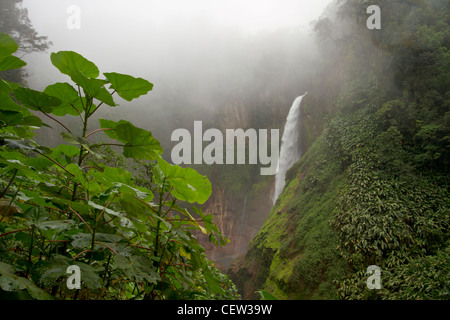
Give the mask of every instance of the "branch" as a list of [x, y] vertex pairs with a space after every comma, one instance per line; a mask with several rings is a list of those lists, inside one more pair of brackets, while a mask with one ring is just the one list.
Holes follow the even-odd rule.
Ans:
[[93, 131], [86, 136], [87, 139], [90, 135], [91, 135], [97, 132], [102, 131], [106, 131], [115, 130], [112, 128], [101, 128], [103, 129], [98, 129]]
[[115, 251], [109, 246], [102, 242], [98, 241], [94, 241], [95, 244], [100, 244], [106, 247], [112, 251], [116, 256], [117, 254], [117, 252]]
[[173, 185], [170, 190], [167, 194], [165, 199], [164, 200], [162, 204], [163, 207], [167, 201], [167, 200], [169, 196], [173, 190]]
[[115, 198], [116, 196], [115, 194], [112, 198], [104, 208], [97, 218], [97, 222], [99, 221], [104, 212], [112, 202]]
[[[144, 201], [138, 198], [137, 196], [133, 195], [134, 199], [135, 198], [146, 206], [150, 209], [156, 214], [157, 214], [157, 211], [147, 203]], [[154, 225], [155, 223], [151, 216], [148, 216], [148, 217], [152, 222]]]
[[86, 252], [92, 252], [92, 250], [91, 249], [88, 249], [84, 250], [78, 254], [73, 258], [75, 260], [82, 254]]
[[105, 222], [97, 226], [100, 227], [109, 223], [115, 219], [117, 218], [117, 216], [113, 216], [109, 221], [105, 221]]
[[59, 124], [64, 128], [70, 133], [72, 133], [65, 125], [58, 120], [51, 116], [45, 112], [40, 108], [38, 108], [40, 112], [42, 112], [44, 115], [53, 120]]
[[201, 219], [186, 219], [168, 218], [165, 220], [170, 221], [177, 221], [190, 222], [194, 221], [199, 222], [203, 222], [203, 220]]
[[[90, 112], [90, 116], [94, 114], [99, 108], [100, 106], [104, 104], [103, 100], [94, 110], [91, 114]], [[116, 90], [114, 90], [111, 94], [111, 97], [115, 92], [116, 94]]]
[[153, 252], [156, 250], [149, 248], [137, 245], [128, 245], [130, 246], [146, 250], [153, 251]]
[[1, 193], [0, 198], [1, 198], [5, 195], [15, 178], [17, 174], [18, 170], [19, 169], [15, 169], [15, 170], [14, 174], [9, 183], [3, 192]]
[[80, 169], [85, 169], [92, 168], [96, 169], [101, 172], [104, 172], [104, 170], [103, 170], [97, 166], [93, 165], [88, 165], [84, 166]]
[[24, 231], [28, 231], [32, 229], [29, 228], [25, 228], [27, 229], [21, 229], [13, 231], [8, 232], [3, 234], [0, 234], [0, 237], [6, 236], [6, 235], [19, 232]]
[[122, 147], [126, 146], [124, 144], [112, 143], [104, 143], [96, 145], [99, 147], [104, 146], [118, 146]]
[[81, 113], [80, 112], [72, 103], [71, 105], [77, 112], [82, 122], [84, 123], [84, 120]]
[[56, 161], [49, 157], [37, 150], [35, 150], [37, 153], [45, 157], [52, 162], [62, 169], [68, 173], [73, 177], [75, 177], [75, 175], [71, 173]]
[[79, 217], [82, 221], [88, 228], [90, 231], [92, 235], [93, 233], [93, 232], [89, 225], [86, 222], [80, 215], [69, 206], [69, 209]]
[[[64, 210], [52, 207], [47, 206], [43, 206], [44, 208], [57, 211], [63, 213], [69, 214], [69, 212]], [[28, 202], [24, 202], [24, 204], [26, 204], [34, 206], [42, 206], [40, 205]]]

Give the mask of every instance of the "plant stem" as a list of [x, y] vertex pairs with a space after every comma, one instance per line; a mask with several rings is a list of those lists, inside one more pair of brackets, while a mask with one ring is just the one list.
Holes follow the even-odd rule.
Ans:
[[86, 138], [87, 138], [93, 134], [94, 134], [101, 131], [106, 131], [115, 130], [112, 128], [100, 128], [102, 129], [98, 129], [93, 131], [88, 134], [87, 134]]
[[[89, 117], [89, 113], [87, 109], [87, 105], [85, 106], [84, 107], [83, 101], [80, 90], [80, 88], [78, 85], [78, 90], [80, 95], [80, 99], [83, 106], [84, 112], [83, 129], [82, 133], [82, 137], [85, 138], [86, 137], [88, 121]], [[80, 151], [78, 159], [78, 165], [80, 168], [84, 157], [84, 154], [85, 150], [83, 146], [80, 146]], [[74, 183], [74, 186], [72, 196], [72, 201], [74, 201], [75, 200], [78, 187], [78, 183]], [[69, 216], [70, 220], [72, 218], [72, 214], [70, 214]], [[86, 102], [89, 103], [89, 101]]]
[[24, 228], [26, 229], [21, 229], [8, 232], [1, 234], [0, 233], [0, 237], [6, 236], [6, 235], [15, 233], [23, 231], [29, 231], [32, 229], [28, 228]]
[[1, 193], [0, 198], [1, 198], [5, 195], [15, 178], [17, 174], [18, 170], [19, 169], [15, 169], [15, 171], [12, 178], [11, 179], [4, 191]]
[[49, 118], [53, 120], [63, 127], [65, 129], [70, 133], [73, 133], [66, 127], [68, 126], [66, 126], [58, 120], [51, 116], [45, 112], [40, 108], [39, 107], [39, 111]]
[[[158, 255], [159, 243], [159, 239], [160, 225], [161, 221], [159, 220], [158, 219], [156, 229], [156, 233], [154, 245], [155, 249], [155, 257], [159, 256]], [[158, 212], [157, 211], [158, 216], [161, 216], [162, 207], [163, 199], [164, 187], [166, 179], [164, 177], [160, 193], [159, 201], [159, 205]], [[156, 261], [155, 260], [155, 265], [158, 265]]]
[[92, 235], [91, 250], [91, 254], [89, 256], [88, 264], [90, 265], [91, 263], [93, 254], [96, 241], [95, 240], [96, 229], [94, 226]]
[[34, 151], [43, 156], [55, 164], [69, 174], [73, 177], [74, 177], [74, 175], [68, 171], [61, 165], [56, 161], [44, 154], [36, 150]]
[[[102, 105], [103, 105], [104, 102], [102, 101], [93, 111], [90, 115], [94, 114], [100, 107]], [[111, 94], [111, 97], [116, 91], [115, 89]]]
[[105, 267], [105, 271], [102, 279], [103, 285], [105, 284], [106, 274], [107, 276], [108, 270], [108, 269], [112, 255], [110, 254], [108, 258], [107, 263]]

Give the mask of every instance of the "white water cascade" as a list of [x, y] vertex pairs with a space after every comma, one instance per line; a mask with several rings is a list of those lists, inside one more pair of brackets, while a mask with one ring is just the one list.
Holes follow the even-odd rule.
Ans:
[[301, 156], [300, 141], [300, 107], [302, 99], [307, 93], [307, 92], [302, 96], [297, 97], [294, 101], [287, 117], [285, 127], [282, 138], [280, 154], [275, 181], [275, 190], [273, 198], [273, 205], [275, 203], [283, 189], [285, 184], [285, 176], [287, 171], [293, 164], [299, 160]]

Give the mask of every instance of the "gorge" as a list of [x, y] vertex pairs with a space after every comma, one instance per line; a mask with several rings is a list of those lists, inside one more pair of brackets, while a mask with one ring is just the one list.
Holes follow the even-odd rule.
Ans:
[[[449, 250], [450, 174], [450, 12], [446, 0], [402, 1], [378, 0], [383, 22], [379, 29], [367, 27], [367, 1], [333, 1], [308, 28], [302, 26], [248, 34], [204, 20], [185, 21], [169, 33], [142, 33], [152, 46], [136, 50], [122, 45], [124, 52], [108, 62], [108, 49], [97, 59], [107, 71], [110, 63], [136, 72], [136, 77], [109, 72], [106, 81], [89, 58], [97, 54], [90, 45], [82, 55], [60, 50], [51, 63], [78, 85], [59, 82], [39, 92], [2, 80], [0, 179], [7, 216], [0, 216], [0, 272], [8, 279], [34, 280], [33, 286], [63, 297], [78, 296], [62, 287], [61, 271], [72, 259], [84, 267], [90, 287], [79, 297], [89, 299], [106, 295], [115, 299], [259, 299], [262, 291], [280, 300], [337, 299], [375, 300], [386, 299], [449, 299], [448, 272]], [[60, 81], [42, 66], [34, 64], [37, 77], [30, 77], [30, 88], [44, 88], [47, 80]], [[366, 286], [368, 266], [380, 269], [382, 286]], [[7, 52], [17, 49], [6, 35], [1, 35]], [[42, 126], [35, 140], [25, 124]], [[134, 33], [129, 34], [134, 43], [145, 43]], [[11, 94], [25, 107], [16, 107]], [[86, 77], [80, 73], [79, 66], [85, 66]], [[1, 288], [12, 289], [6, 280]], [[13, 204], [23, 211], [12, 212]]]

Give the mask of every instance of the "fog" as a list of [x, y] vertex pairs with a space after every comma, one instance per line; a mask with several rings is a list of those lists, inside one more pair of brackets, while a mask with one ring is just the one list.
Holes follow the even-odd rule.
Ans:
[[[157, 85], [161, 78], [181, 78], [186, 74], [195, 74], [199, 77], [208, 74], [218, 76], [234, 63], [243, 62], [242, 57], [250, 59], [256, 54], [248, 50], [260, 51], [285, 45], [277, 34], [263, 47], [258, 47], [257, 38], [276, 30], [290, 28], [297, 31], [297, 39], [310, 31], [310, 21], [318, 17], [329, 0], [311, 1], [304, 0], [264, 1], [181, 0], [159, 1], [115, 1], [31, 0], [24, 0], [23, 5], [28, 9], [30, 18], [35, 29], [42, 35], [48, 36], [53, 45], [50, 51], [75, 50], [97, 64], [102, 71], [108, 70], [146, 76]], [[28, 68], [32, 75], [30, 82], [40, 87], [44, 86], [49, 78], [57, 77], [58, 73], [50, 65], [48, 53], [24, 57], [30, 63]], [[66, 10], [75, 4], [80, 10], [79, 29], [68, 29], [67, 22], [72, 14]], [[45, 67], [46, 76], [37, 73]], [[309, 50], [306, 43], [303, 51]], [[235, 69], [240, 69], [240, 65], [235, 65]]]
[[[49, 54], [60, 50], [74, 50], [95, 63], [102, 72], [117, 72], [145, 78], [154, 84], [153, 91], [146, 96], [130, 103], [115, 97], [116, 103], [127, 108], [115, 109], [115, 117], [121, 117], [134, 122], [139, 119], [138, 125], [151, 129], [164, 145], [169, 138], [167, 131], [183, 126], [187, 119], [200, 120], [238, 100], [241, 109], [247, 107], [245, 101], [258, 99], [267, 100], [292, 88], [292, 92], [286, 94], [286, 103], [280, 107], [286, 112], [294, 98], [305, 91], [300, 82], [305, 79], [316, 56], [314, 39], [312, 33], [311, 22], [317, 19], [331, 0], [310, 1], [306, 0], [261, 1], [253, 0], [240, 1], [208, 0], [133, 1], [103, 0], [90, 1], [56, 0], [23, 0], [23, 6], [27, 8], [32, 25], [40, 35], [46, 35], [53, 44], [48, 52], [28, 54], [22, 58], [28, 63], [27, 70], [30, 75], [28, 82], [30, 87], [39, 90], [57, 81], [66, 82], [71, 80], [51, 65]], [[79, 20], [74, 20], [73, 7], [79, 10]], [[78, 28], [70, 28], [67, 21], [79, 23]], [[246, 123], [230, 123], [236, 128]]]

